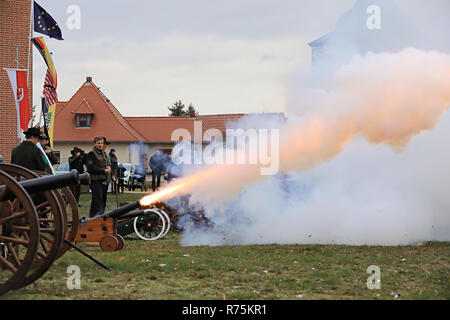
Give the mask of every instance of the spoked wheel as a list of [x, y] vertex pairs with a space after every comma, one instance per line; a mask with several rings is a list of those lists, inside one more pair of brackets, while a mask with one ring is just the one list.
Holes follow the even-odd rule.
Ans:
[[165, 230], [161, 236], [159, 237], [162, 238], [169, 232], [169, 231], [171, 227], [171, 223], [170, 219], [168, 215], [164, 210], [160, 209], [153, 209], [156, 210], [164, 217], [166, 223]]
[[[56, 191], [49, 191], [30, 194], [30, 196], [36, 209], [38, 217], [38, 223], [40, 231], [38, 251], [32, 264], [24, 278], [13, 289], [21, 288], [33, 282], [43, 275], [50, 267], [56, 259], [63, 240], [65, 229], [63, 216], [64, 214], [56, 195]], [[40, 177], [37, 173], [22, 167], [16, 165], [6, 164], [0, 164], [0, 169], [6, 172], [12, 176], [18, 181], [22, 181]]]
[[38, 248], [40, 233], [37, 211], [30, 196], [16, 180], [5, 172], [0, 170], [0, 275], [0, 295], [16, 287], [24, 278], [35, 259]]
[[[63, 187], [65, 188], [57, 189], [61, 197], [60, 204], [63, 207], [65, 207], [67, 216], [67, 226], [65, 234], [65, 239], [70, 242], [73, 243], [76, 237], [79, 225], [79, 213], [78, 204], [75, 198], [72, 193], [68, 187]], [[58, 258], [62, 256], [66, 251], [70, 249], [70, 247], [67, 243], [63, 242], [58, 253]]]
[[161, 213], [156, 209], [149, 209], [145, 210], [146, 214], [139, 216], [134, 219], [134, 229], [136, 233], [141, 239], [146, 240], [156, 240], [160, 238], [165, 231], [166, 223], [165, 219]]
[[[64, 229], [64, 235], [66, 240], [72, 243], [74, 242], [78, 229], [79, 225], [79, 213], [78, 204], [76, 200], [69, 187], [63, 187], [53, 191], [59, 203], [62, 210], [63, 223]], [[61, 257], [66, 251], [70, 249], [69, 244], [65, 243], [64, 239], [57, 255], [57, 258]], [[39, 176], [50, 175], [45, 172], [35, 171]]]

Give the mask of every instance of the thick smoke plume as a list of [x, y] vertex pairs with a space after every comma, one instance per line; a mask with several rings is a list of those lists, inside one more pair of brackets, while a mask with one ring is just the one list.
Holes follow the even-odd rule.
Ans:
[[[216, 224], [214, 228], [200, 231], [193, 229], [184, 233], [182, 243], [186, 245], [206, 244], [210, 245], [264, 243], [378, 244], [385, 245], [409, 244], [417, 241], [450, 240], [450, 203], [446, 192], [450, 186], [449, 116], [447, 110], [450, 104], [450, 56], [439, 52], [406, 49], [397, 53], [369, 53], [363, 56], [356, 56], [347, 64], [337, 69], [326, 89], [321, 86], [301, 90], [303, 101], [311, 104], [306, 108], [292, 109], [285, 124], [276, 123], [280, 130], [279, 167], [283, 174], [268, 178], [260, 175], [257, 165], [224, 165], [202, 170], [201, 179], [193, 179], [186, 191], [192, 194], [191, 201], [200, 203]], [[268, 120], [249, 116], [234, 125], [243, 129], [268, 126]]]

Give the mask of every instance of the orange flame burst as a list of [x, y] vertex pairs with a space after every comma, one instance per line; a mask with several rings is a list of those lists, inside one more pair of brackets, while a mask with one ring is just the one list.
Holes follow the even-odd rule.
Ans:
[[180, 193], [185, 192], [189, 190], [196, 184], [200, 183], [215, 173], [217, 173], [219, 168], [217, 167], [213, 167], [208, 170], [195, 174], [189, 177], [178, 180], [171, 183], [166, 187], [159, 191], [143, 197], [138, 201], [142, 207], [147, 207], [159, 201], [175, 196]]

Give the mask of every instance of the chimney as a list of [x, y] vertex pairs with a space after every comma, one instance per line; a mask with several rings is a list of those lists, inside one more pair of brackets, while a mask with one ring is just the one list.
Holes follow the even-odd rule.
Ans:
[[91, 83], [92, 81], [92, 77], [88, 76], [87, 78], [86, 76], [86, 82]]
[[196, 110], [192, 109], [190, 111], [190, 117], [191, 119], [195, 119], [196, 117], [195, 111]]

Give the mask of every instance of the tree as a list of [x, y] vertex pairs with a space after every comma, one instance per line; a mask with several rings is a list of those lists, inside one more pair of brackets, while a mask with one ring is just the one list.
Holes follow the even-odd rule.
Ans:
[[170, 112], [169, 116], [183, 116], [187, 115], [185, 113], [186, 111], [184, 110], [185, 106], [181, 101], [181, 100], [177, 101], [171, 106], [173, 107], [168, 107], [168, 108]]
[[184, 116], [192, 116], [190, 115], [198, 116], [198, 112], [196, 111], [194, 106], [190, 103], [186, 111], [185, 106], [182, 102], [181, 100], [177, 100], [171, 107], [168, 107], [169, 111], [170, 111], [169, 116], [175, 117]]
[[194, 115], [192, 116], [198, 116], [198, 112], [196, 111], [194, 106], [191, 103], [188, 107], [186, 114], [186, 115], [190, 116]]

